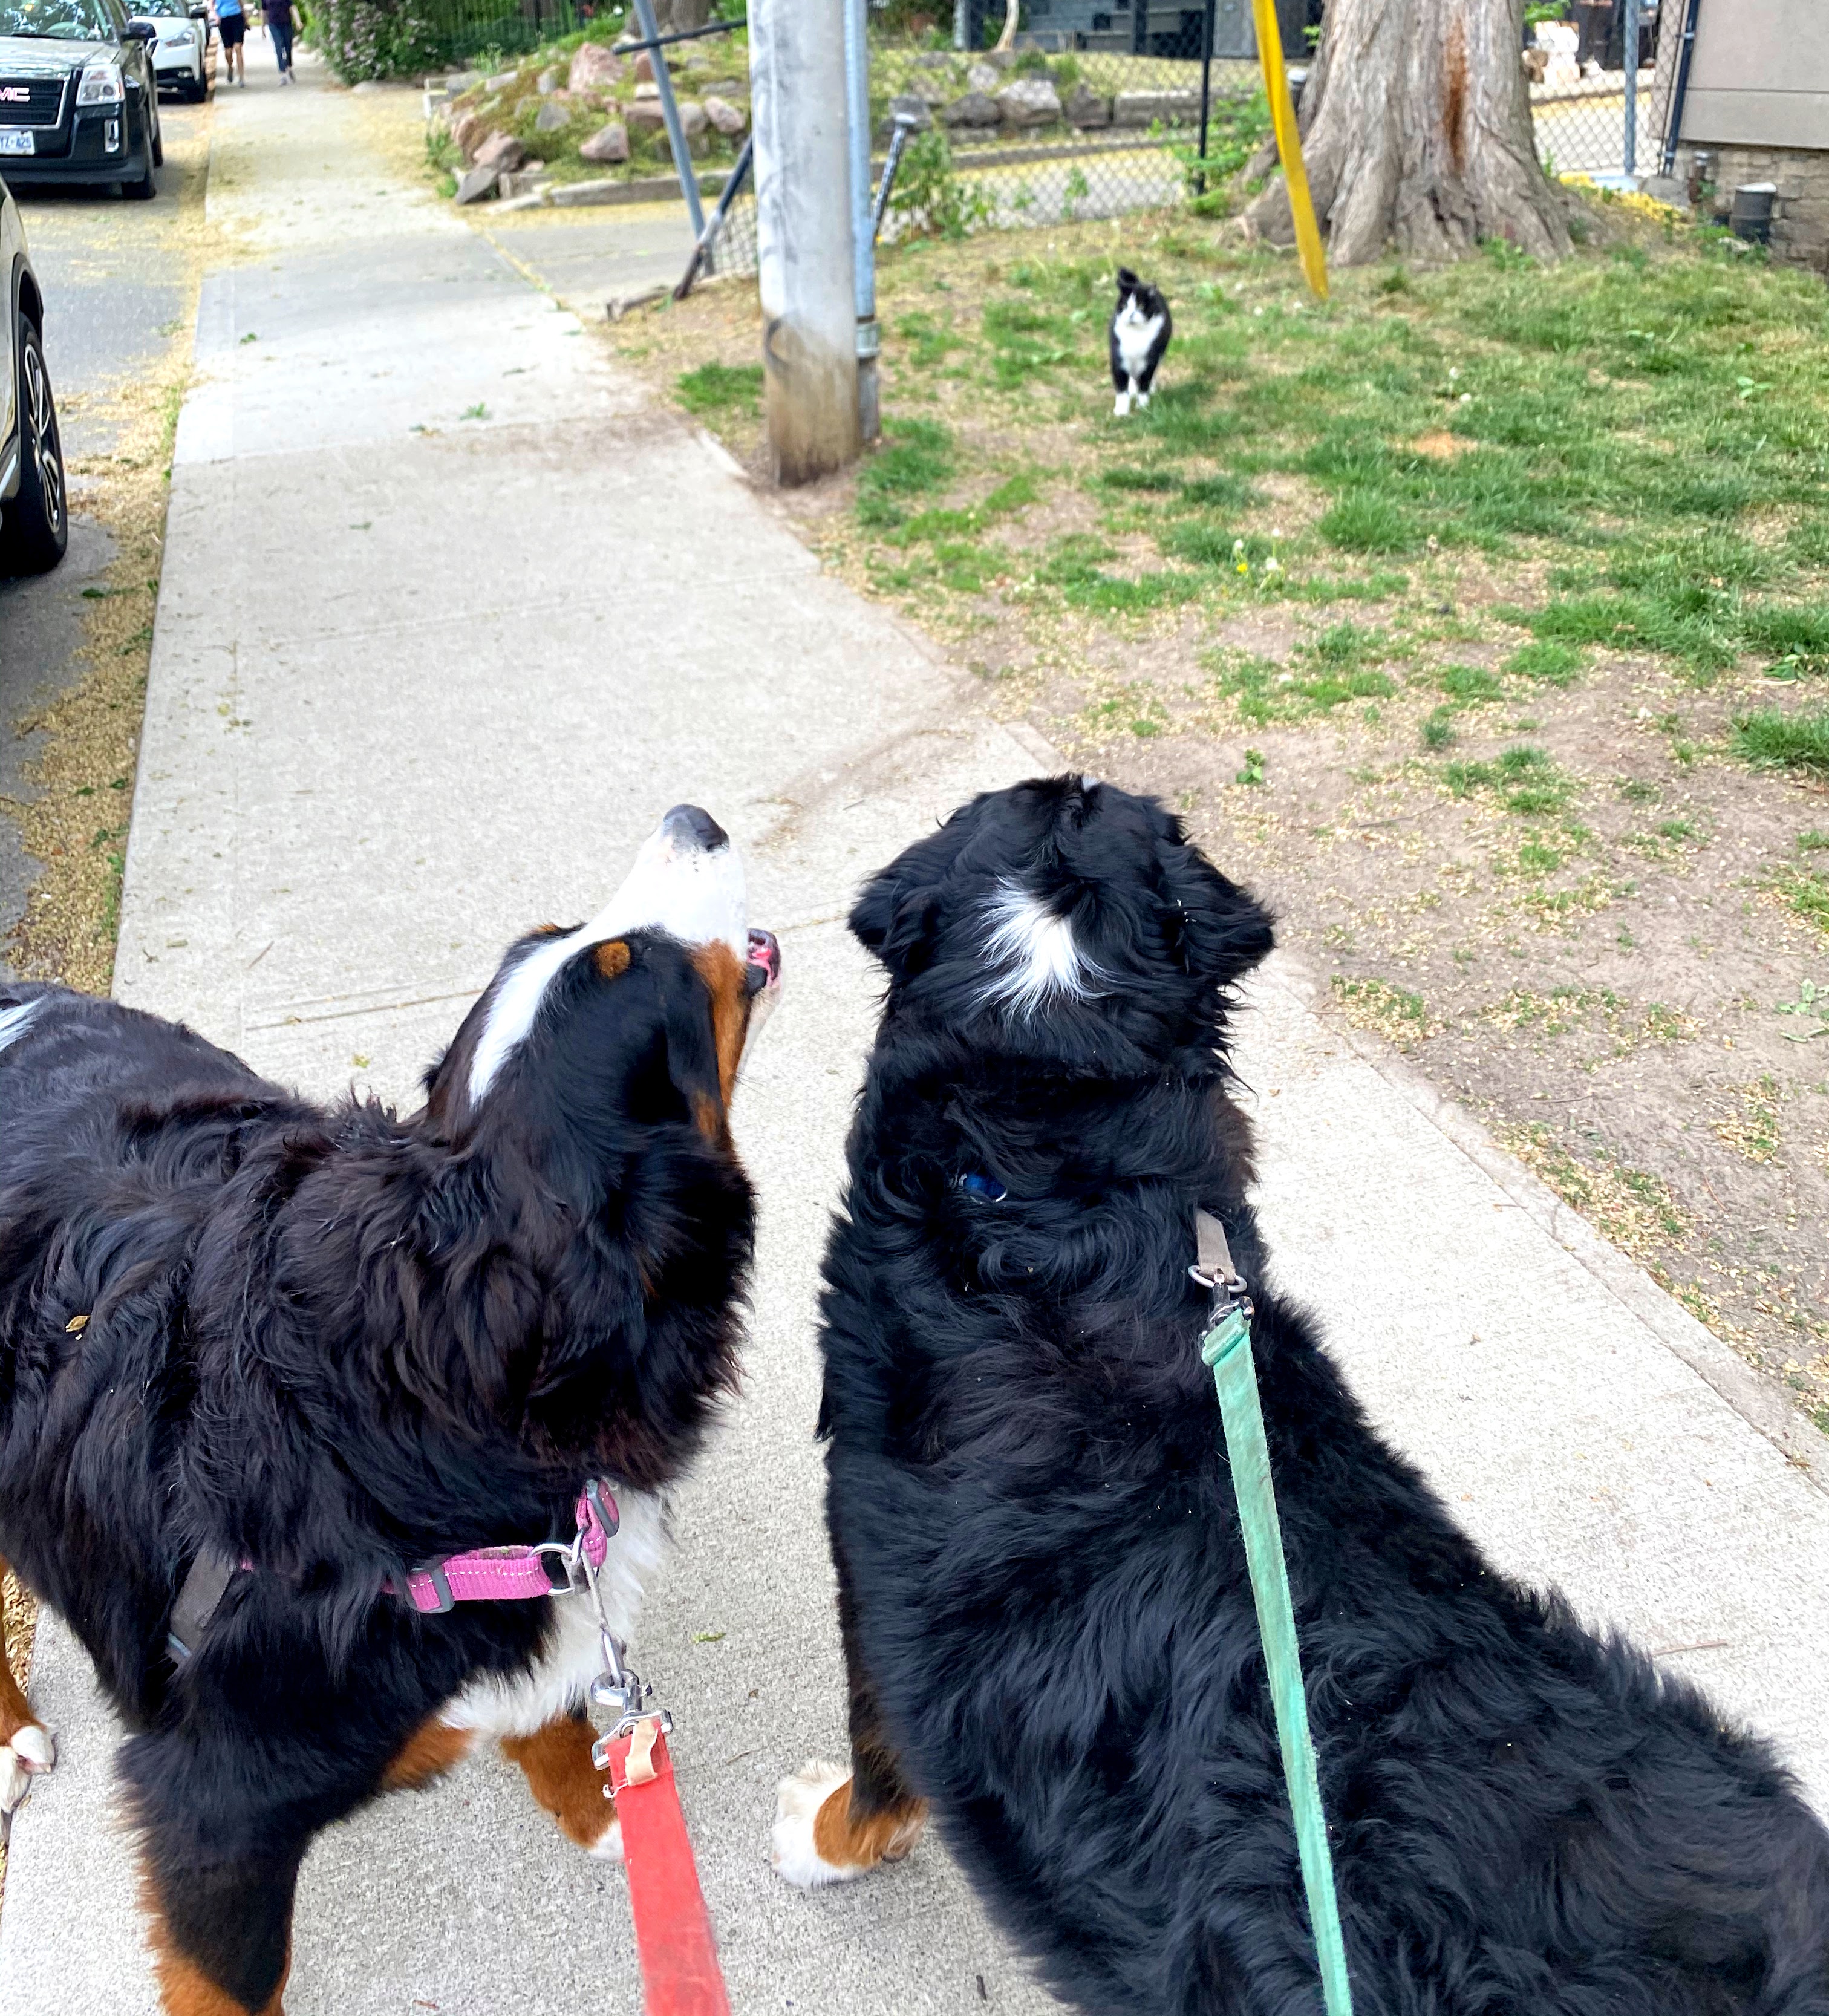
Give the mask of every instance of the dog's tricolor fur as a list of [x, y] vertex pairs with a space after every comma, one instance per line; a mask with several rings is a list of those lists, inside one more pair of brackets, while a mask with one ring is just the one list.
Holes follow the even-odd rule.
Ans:
[[[472, 1604], [426, 1617], [382, 1590], [423, 1561], [484, 1546], [569, 1539], [581, 1483], [612, 1479], [622, 1521], [603, 1571], [611, 1620], [625, 1633], [663, 1544], [660, 1492], [691, 1456], [736, 1369], [736, 1311], [751, 1249], [752, 1199], [725, 1123], [738, 1058], [776, 957], [772, 940], [746, 932], [741, 862], [706, 815], [679, 807], [664, 820], [610, 909], [578, 932], [537, 931], [517, 945], [428, 1080], [425, 1110], [405, 1121], [370, 1102], [326, 1111], [294, 1097], [185, 1029], [51, 987], [0, 989], [0, 1548], [83, 1640], [131, 1730], [121, 1766], [143, 1845], [143, 1891], [166, 2007], [176, 2016], [277, 2011], [288, 1964], [293, 1885], [312, 1836], [381, 1790], [423, 1784], [483, 1737], [499, 1738], [571, 1838], [614, 1855], [618, 1834], [581, 1710], [600, 1648], [585, 1597]], [[205, 1548], [245, 1562], [190, 1658], [175, 1669], [164, 1651], [168, 1617], [190, 1563]], [[9, 1809], [55, 1751], [10, 1679], [0, 1687], [0, 1796]]]
[[908, 1850], [930, 1801], [967, 1871], [1059, 1991], [1088, 2011], [1290, 2016], [1319, 2007], [1316, 1965], [1213, 1386], [1197, 1349], [1208, 1298], [1189, 1278], [1197, 1208], [1218, 1215], [1258, 1305], [1254, 1337], [1357, 2007], [1380, 2016], [1817, 2016], [1829, 2013], [1829, 1840], [1763, 1742], [1726, 1724], [1698, 1691], [1493, 1569], [1414, 1470], [1372, 1430], [1303, 1312], [1274, 1291], [1250, 1204], [1251, 1147], [1224, 1062], [1226, 992], [1270, 947], [1270, 921], [1150, 801], [1063, 778], [977, 799], [867, 886], [851, 923], [888, 973], [888, 994], [849, 1149], [850, 1182], [826, 1255], [823, 1336], [830, 1518], [851, 1688], [851, 1770], [813, 1765], [784, 1786], [774, 1836], [777, 1867], [799, 1883], [839, 1880]]
[[1119, 268], [1116, 275], [1118, 298], [1109, 329], [1110, 361], [1115, 392], [1114, 416], [1124, 416], [1139, 407], [1148, 407], [1154, 379], [1172, 334], [1172, 320], [1166, 300], [1156, 287], [1143, 282], [1127, 268]]

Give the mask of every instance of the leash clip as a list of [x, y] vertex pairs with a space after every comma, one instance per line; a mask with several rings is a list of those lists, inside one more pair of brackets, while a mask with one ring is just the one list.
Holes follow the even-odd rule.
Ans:
[[1212, 1314], [1215, 1320], [1235, 1314], [1248, 1323], [1255, 1309], [1244, 1282], [1234, 1266], [1222, 1226], [1216, 1217], [1204, 1211], [1196, 1211], [1197, 1259], [1188, 1269], [1190, 1279], [1208, 1291], [1212, 1303]]

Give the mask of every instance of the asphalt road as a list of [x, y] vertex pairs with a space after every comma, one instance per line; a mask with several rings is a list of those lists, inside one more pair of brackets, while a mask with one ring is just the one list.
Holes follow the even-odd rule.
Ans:
[[80, 679], [85, 589], [93, 589], [113, 559], [113, 544], [92, 507], [146, 374], [177, 337], [187, 335], [195, 276], [172, 248], [180, 212], [206, 174], [211, 107], [165, 100], [160, 106], [167, 152], [157, 197], [148, 205], [94, 190], [21, 190], [15, 193], [45, 302], [45, 349], [71, 473], [72, 524], [69, 553], [58, 570], [39, 578], [0, 578], [0, 976], [9, 973], [7, 941], [39, 873], [5, 806], [32, 794], [27, 773], [41, 738], [18, 732], [20, 722]]

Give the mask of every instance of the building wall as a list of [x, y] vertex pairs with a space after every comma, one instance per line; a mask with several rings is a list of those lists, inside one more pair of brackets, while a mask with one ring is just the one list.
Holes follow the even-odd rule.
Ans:
[[[1772, 257], [1829, 274], [1829, 149], [1808, 149], [1731, 146], [1709, 146], [1710, 177], [1719, 191], [1717, 202], [1725, 207], [1735, 188], [1748, 183], [1773, 182], [1777, 189], [1771, 238]], [[1679, 149], [1677, 174], [1687, 180], [1698, 147], [1687, 140]]]
[[[1681, 139], [1704, 146], [1738, 146], [1829, 151], [1829, 0], [1701, 0]], [[1680, 20], [1680, 6], [1670, 9]]]

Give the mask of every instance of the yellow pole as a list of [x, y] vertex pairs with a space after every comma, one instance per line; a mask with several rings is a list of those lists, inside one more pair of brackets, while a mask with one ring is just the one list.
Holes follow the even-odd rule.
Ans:
[[1326, 261], [1306, 176], [1295, 113], [1288, 83], [1274, 0], [1253, 0], [1257, 43], [1280, 156], [1284, 169], [1301, 263], [1312, 293], [1324, 301], [1329, 294]]

